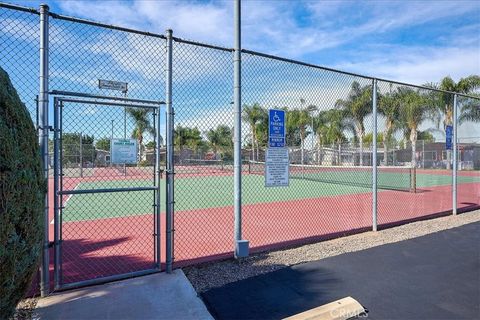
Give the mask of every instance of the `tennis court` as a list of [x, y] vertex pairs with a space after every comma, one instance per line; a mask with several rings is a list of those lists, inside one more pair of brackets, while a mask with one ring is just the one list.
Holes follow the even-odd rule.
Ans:
[[[248, 189], [255, 188], [258, 192], [246, 194], [243, 203], [247, 205], [263, 203], [270, 203], [335, 196], [369, 193], [371, 186], [371, 167], [368, 171], [354, 167], [332, 168], [324, 167], [322, 172], [313, 172], [312, 168], [306, 167], [304, 172], [292, 171], [290, 185], [284, 188], [264, 188], [263, 172], [256, 168], [254, 173], [243, 175], [244, 188]], [[80, 195], [70, 195], [63, 211], [63, 222], [81, 221], [121, 217], [136, 216], [151, 213], [151, 205], [146, 201], [142, 202], [138, 201], [139, 193], [126, 193], [120, 197], [114, 193], [102, 194], [94, 194], [90, 196]], [[233, 196], [230, 189], [224, 186], [233, 185], [233, 175], [220, 175], [224, 172], [220, 170], [218, 176], [202, 174], [196, 177], [193, 172], [186, 177], [178, 175], [175, 183], [176, 211], [196, 210], [229, 206]], [[399, 167], [386, 168], [385, 173], [380, 169], [378, 182], [380, 191], [389, 189], [409, 192], [411, 173], [411, 168]], [[452, 178], [444, 171], [427, 170], [424, 172], [420, 170], [416, 175], [416, 183], [419, 193], [434, 187], [449, 186]], [[125, 188], [131, 185], [133, 181], [127, 178], [122, 180], [80, 182], [76, 185], [76, 189], [92, 189]], [[190, 201], [192, 190], [199, 178], [204, 188], [212, 191], [209, 197], [204, 197], [202, 202]], [[460, 184], [480, 182], [480, 174], [473, 172], [459, 173], [458, 181]], [[135, 180], [135, 185], [150, 184], [151, 180]], [[151, 191], [139, 192], [145, 200], [151, 195]], [[114, 211], [111, 206], [111, 202], [116, 202]], [[162, 183], [162, 195], [165, 187]], [[334, 186], [341, 183], [341, 188]]]
[[[290, 171], [290, 186], [280, 188], [265, 188], [261, 163], [250, 163], [243, 166], [243, 204], [245, 237], [250, 241], [252, 252], [330, 238], [342, 235], [371, 229], [371, 171], [353, 167], [337, 168], [306, 166], [301, 170], [293, 164]], [[153, 191], [139, 191], [135, 192], [76, 194], [64, 197], [62, 214], [64, 279], [71, 282], [135, 270], [151, 266], [154, 253], [153, 236], [149, 231], [153, 229]], [[178, 266], [230, 256], [233, 230], [233, 183], [232, 166], [226, 165], [190, 164], [176, 167], [175, 189], [175, 262]], [[409, 190], [412, 177], [412, 168], [380, 168], [378, 173], [379, 189], [378, 197], [379, 226], [388, 225], [446, 213], [451, 209], [451, 172], [446, 170], [427, 170], [417, 169], [415, 173], [416, 193]], [[76, 189], [106, 189], [148, 185], [153, 182], [144, 175], [126, 175], [115, 169], [97, 168], [86, 178], [64, 178], [64, 184]], [[458, 172], [459, 210], [480, 205], [480, 173], [476, 171]], [[165, 210], [165, 198], [161, 202], [161, 235], [164, 242]], [[162, 182], [162, 196], [166, 193]], [[166, 259], [161, 251], [162, 262]]]

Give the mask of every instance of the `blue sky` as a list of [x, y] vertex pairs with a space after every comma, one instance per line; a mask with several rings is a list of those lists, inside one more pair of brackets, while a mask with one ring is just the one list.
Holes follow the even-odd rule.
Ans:
[[[480, 1], [473, 1], [242, 1], [242, 39], [244, 48], [367, 75], [417, 84], [437, 82], [447, 74], [456, 80], [472, 74], [480, 74]], [[50, 89], [104, 94], [95, 87], [99, 78], [129, 82], [129, 95], [138, 98], [163, 100], [164, 78], [161, 52], [164, 44], [161, 40], [106, 30], [52, 19], [51, 26]], [[172, 28], [177, 37], [230, 47], [233, 43], [233, 1], [46, 1], [53, 12], [162, 34], [167, 28]], [[203, 132], [220, 124], [233, 125], [232, 100], [232, 66], [231, 53], [191, 47], [176, 43], [174, 53], [174, 105], [176, 109], [176, 124], [196, 126]], [[332, 107], [337, 99], [346, 98], [352, 81], [363, 80], [362, 85], [368, 85], [369, 81], [260, 58], [244, 55], [243, 70], [244, 81], [243, 103], [250, 104], [257, 102], [268, 108], [280, 107], [299, 108], [301, 98], [324, 109]], [[12, 52], [0, 51], [0, 62], [5, 61], [7, 70], [18, 85], [23, 100], [28, 104], [33, 100], [38, 84], [38, 66], [34, 63], [24, 64], [27, 58], [33, 62], [38, 59], [37, 16], [14, 15], [7, 13], [8, 20], [0, 21], [0, 34], [10, 41]], [[94, 126], [102, 128], [100, 135], [110, 135], [110, 117], [90, 109], [85, 113], [76, 115], [101, 120]], [[460, 135], [480, 137], [479, 125], [468, 124], [460, 128]], [[34, 7], [45, 1], [16, 1], [13, 3]], [[25, 35], [8, 27], [24, 28]], [[429, 129], [433, 124], [426, 122], [421, 130]], [[371, 127], [371, 118], [366, 120], [367, 132]], [[248, 136], [248, 128], [244, 124], [244, 135]], [[380, 120], [379, 130], [384, 126]]]
[[[447, 74], [456, 79], [480, 72], [480, 1], [243, 1], [243, 47], [250, 49], [359, 73], [419, 84], [437, 81]], [[229, 1], [46, 1], [54, 11], [74, 16], [161, 33], [168, 28], [172, 28], [176, 36], [231, 47], [233, 42], [232, 36], [233, 2]], [[18, 3], [36, 7], [41, 1], [23, 1]]]

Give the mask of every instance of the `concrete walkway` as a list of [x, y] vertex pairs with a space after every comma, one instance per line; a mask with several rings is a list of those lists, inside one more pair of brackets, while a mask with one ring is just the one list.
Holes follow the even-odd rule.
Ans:
[[213, 319], [189, 282], [182, 270], [176, 270], [171, 274], [161, 273], [122, 281], [64, 292], [39, 300], [35, 311], [37, 318], [50, 320], [59, 319], [184, 319]]

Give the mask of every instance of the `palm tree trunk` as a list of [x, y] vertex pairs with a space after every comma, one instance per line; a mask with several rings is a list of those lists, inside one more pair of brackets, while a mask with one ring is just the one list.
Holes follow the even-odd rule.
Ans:
[[415, 168], [416, 166], [416, 149], [417, 133], [416, 129], [412, 129], [411, 132], [410, 136], [410, 140], [412, 144], [412, 167]]
[[142, 157], [143, 156], [142, 149], [143, 136], [141, 132], [138, 132], [138, 141], [139, 147], [138, 145], [139, 151], [139, 162], [143, 160]]
[[304, 134], [301, 132], [300, 136], [301, 140], [301, 164], [304, 165]]
[[388, 155], [387, 138], [387, 132], [385, 132], [384, 135], [383, 140], [384, 156], [384, 157], [383, 161], [385, 166], [388, 166]]
[[446, 169], [449, 170], [451, 169], [451, 158], [452, 160], [451, 151], [453, 150], [448, 149], [447, 151], [446, 149], [446, 154], [447, 160]]
[[340, 141], [338, 144], [338, 160], [337, 164], [340, 165], [341, 165], [341, 156], [342, 148], [341, 148], [342, 146]]
[[255, 130], [254, 126], [251, 126], [252, 140], [252, 161], [255, 161]]
[[259, 156], [259, 143], [257, 139], [256, 143], [256, 147], [257, 149], [256, 153], [257, 157], [257, 161], [258, 161], [260, 157]]
[[322, 164], [322, 147], [321, 134], [317, 135], [317, 164], [320, 165]]
[[359, 165], [362, 166], [363, 164], [363, 139], [364, 133], [360, 124], [357, 123], [356, 128], [357, 126], [356, 132], [357, 130], [357, 135], [359, 139], [359, 149], [360, 158]]

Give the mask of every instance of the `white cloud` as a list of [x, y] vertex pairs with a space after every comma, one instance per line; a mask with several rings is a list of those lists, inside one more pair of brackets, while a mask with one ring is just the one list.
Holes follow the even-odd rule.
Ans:
[[480, 52], [478, 46], [460, 47], [414, 47], [391, 46], [387, 48], [379, 48], [377, 53], [364, 54], [360, 53], [355, 61], [347, 61], [338, 63], [335, 68], [366, 74], [372, 76], [405, 82], [419, 85], [430, 82], [437, 82], [448, 74], [457, 81], [462, 77], [474, 74], [480, 74]]

